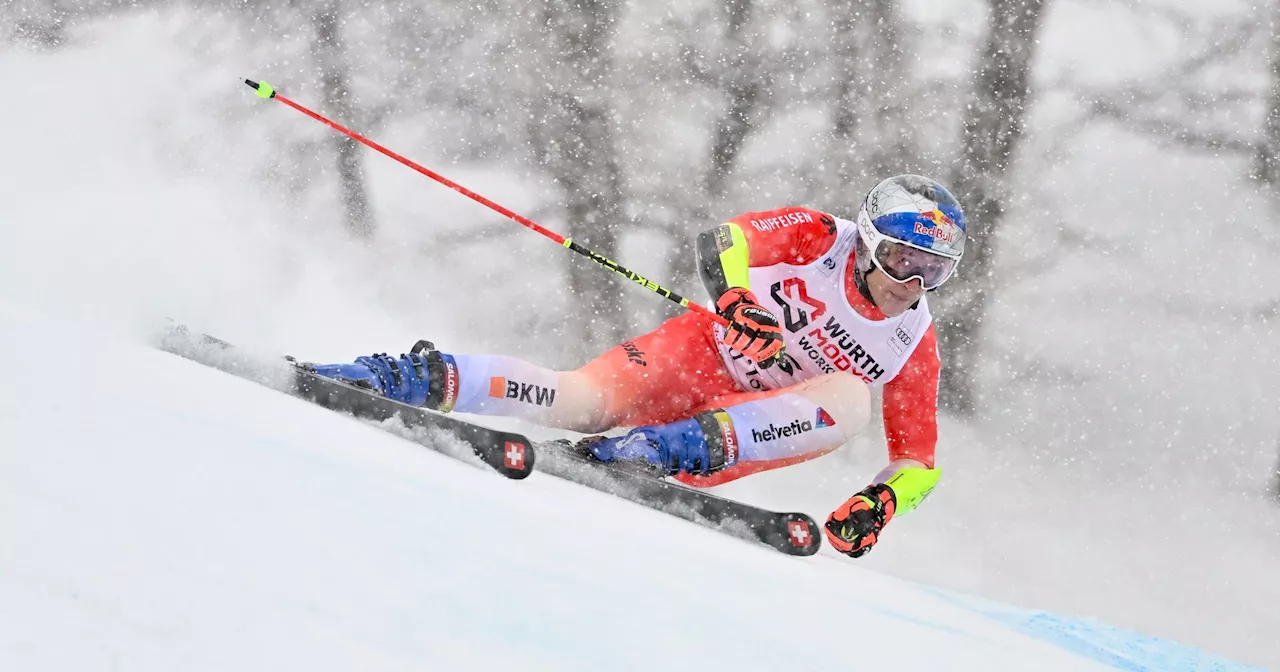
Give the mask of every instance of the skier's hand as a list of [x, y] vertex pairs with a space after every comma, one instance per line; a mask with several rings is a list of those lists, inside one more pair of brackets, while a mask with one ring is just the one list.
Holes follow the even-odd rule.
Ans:
[[737, 287], [728, 290], [717, 301], [718, 312], [730, 322], [723, 340], [729, 347], [754, 361], [763, 368], [769, 367], [782, 352], [784, 347], [781, 330], [777, 318], [765, 308], [759, 305], [754, 294], [745, 288]]
[[824, 531], [829, 541], [836, 550], [855, 558], [865, 555], [877, 541], [881, 530], [893, 518], [897, 503], [896, 496], [891, 488], [884, 484], [875, 484], [865, 488], [837, 508], [828, 518], [824, 527]]

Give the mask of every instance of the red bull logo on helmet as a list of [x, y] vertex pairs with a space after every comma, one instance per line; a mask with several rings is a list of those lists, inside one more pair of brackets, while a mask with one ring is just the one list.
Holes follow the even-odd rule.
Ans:
[[955, 242], [960, 230], [947, 215], [939, 210], [935, 209], [919, 213], [921, 218], [929, 220], [932, 225], [917, 221], [914, 226], [915, 233], [932, 237], [936, 240], [950, 244]]

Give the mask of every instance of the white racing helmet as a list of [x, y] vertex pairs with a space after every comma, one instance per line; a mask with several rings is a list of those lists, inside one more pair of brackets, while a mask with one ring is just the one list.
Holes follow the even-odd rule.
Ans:
[[926, 290], [934, 290], [952, 277], [963, 255], [967, 226], [958, 200], [940, 183], [930, 178], [916, 175], [899, 175], [885, 180], [874, 187], [868, 194], [858, 215], [858, 232], [857, 269], [862, 275], [862, 283], [873, 265], [894, 281], [902, 283], [918, 278]]

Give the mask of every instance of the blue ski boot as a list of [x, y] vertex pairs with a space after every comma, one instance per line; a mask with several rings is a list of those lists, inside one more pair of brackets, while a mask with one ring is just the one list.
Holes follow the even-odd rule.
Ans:
[[578, 447], [601, 462], [638, 462], [649, 466], [662, 475], [681, 473], [705, 475], [736, 464], [739, 456], [739, 445], [730, 418], [721, 409], [701, 413], [693, 418], [662, 425], [636, 427], [621, 437], [589, 437], [579, 442]]
[[339, 364], [303, 364], [307, 369], [321, 376], [367, 389], [398, 402], [445, 412], [451, 411], [457, 398], [458, 384], [457, 367], [452, 357], [435, 350], [432, 343], [420, 339], [409, 352], [394, 358], [385, 353], [359, 357], [353, 363]]

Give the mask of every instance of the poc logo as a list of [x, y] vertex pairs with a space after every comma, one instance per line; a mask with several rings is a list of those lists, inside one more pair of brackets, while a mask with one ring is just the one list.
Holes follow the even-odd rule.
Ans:
[[513, 399], [525, 403], [549, 407], [553, 405], [556, 393], [555, 388], [548, 388], [534, 384], [527, 384], [499, 377], [491, 377], [489, 397]]

